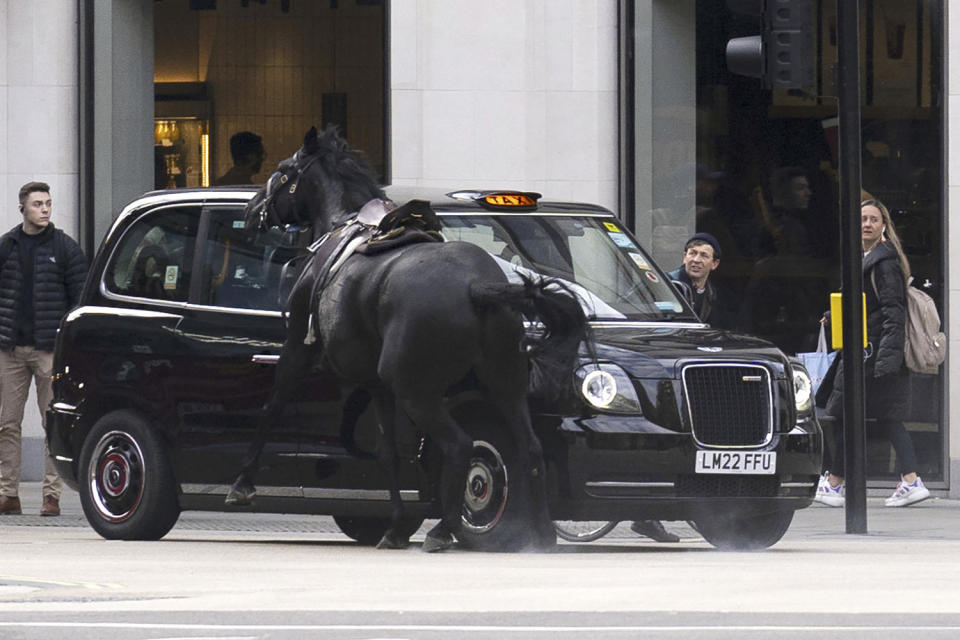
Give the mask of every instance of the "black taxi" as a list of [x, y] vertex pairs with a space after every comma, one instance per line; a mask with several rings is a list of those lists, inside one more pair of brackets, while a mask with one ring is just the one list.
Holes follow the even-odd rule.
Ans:
[[[510, 279], [531, 272], [565, 280], [579, 293], [596, 343], [592, 358], [585, 354], [563, 401], [532, 408], [535, 429], [544, 447], [551, 518], [569, 522], [650, 519], [690, 521], [707, 541], [720, 548], [766, 548], [784, 536], [795, 511], [812, 503], [824, 445], [812, 402], [809, 377], [800, 364], [764, 340], [703, 325], [637, 240], [609, 210], [589, 204], [549, 201], [531, 193], [470, 190], [438, 193], [390, 188], [391, 199], [428, 198], [443, 222], [445, 238], [475, 243], [493, 255]], [[98, 250], [79, 306], [63, 319], [55, 350], [54, 399], [47, 413], [47, 437], [60, 474], [79, 492], [86, 518], [106, 538], [157, 539], [168, 533], [182, 510], [230, 510], [223, 500], [240, 468], [270, 390], [284, 334], [280, 300], [290, 280], [291, 261], [309, 242], [310, 231], [293, 227], [254, 232], [244, 230], [243, 210], [254, 189], [222, 188], [150, 192], [123, 208]], [[356, 454], [341, 434], [341, 420], [356, 391], [319, 369], [312, 372], [271, 433], [257, 477], [258, 492], [249, 511], [331, 514], [344, 532], [360, 542], [376, 542], [387, 526], [390, 508], [386, 477], [374, 460]], [[478, 545], [493, 539], [508, 495], [510, 454], [479, 441], [467, 484], [484, 482], [482, 495], [465, 490], [463, 537]], [[413, 531], [424, 518], [439, 517], [433, 470], [438, 454], [424, 438], [401, 444], [401, 494]], [[371, 411], [361, 414], [355, 433], [356, 448], [375, 450], [377, 428]], [[476, 411], [457, 412], [458, 390], [450, 390], [452, 412], [468, 427]]]

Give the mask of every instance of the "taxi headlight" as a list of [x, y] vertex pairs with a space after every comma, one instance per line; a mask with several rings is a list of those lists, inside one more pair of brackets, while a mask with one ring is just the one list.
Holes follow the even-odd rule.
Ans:
[[810, 411], [812, 407], [813, 395], [812, 383], [808, 374], [804, 369], [797, 367], [792, 367], [796, 408], [798, 412], [806, 412]]
[[641, 413], [640, 405], [633, 384], [627, 375], [619, 366], [608, 363], [603, 363], [599, 365], [590, 364], [582, 366], [577, 370], [576, 375], [580, 390], [583, 397], [591, 406], [608, 412], [636, 414]]

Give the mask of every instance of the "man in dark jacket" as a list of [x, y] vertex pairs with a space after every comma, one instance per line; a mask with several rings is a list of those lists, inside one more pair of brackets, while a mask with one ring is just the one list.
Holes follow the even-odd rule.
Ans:
[[732, 316], [726, 308], [728, 301], [724, 300], [716, 286], [709, 281], [710, 274], [719, 266], [721, 254], [720, 246], [715, 237], [708, 233], [701, 232], [692, 235], [685, 245], [682, 265], [667, 275], [676, 283], [680, 283], [676, 286], [687, 299], [701, 320], [715, 327], [729, 329], [733, 328]]
[[[84, 255], [78, 244], [50, 222], [52, 204], [49, 185], [42, 182], [28, 182], [19, 191], [19, 206], [24, 222], [0, 237], [0, 515], [22, 513], [18, 494], [21, 471], [21, 437], [22, 419], [32, 376], [35, 383], [39, 408], [43, 417], [52, 397], [51, 381], [55, 335], [61, 319], [78, 301], [86, 277], [87, 265]], [[62, 483], [46, 450], [45, 473], [42, 485], [43, 502], [40, 514], [46, 516], [60, 515], [59, 502]]]
[[[668, 275], [691, 305], [702, 321], [721, 328], [732, 328], [722, 306], [716, 289], [709, 281], [709, 276], [719, 265], [721, 252], [719, 243], [713, 235], [701, 231], [690, 237], [685, 245], [682, 265]], [[639, 520], [632, 523], [631, 528], [634, 532], [660, 542], [679, 542], [679, 536], [667, 531], [658, 520]]]
[[215, 180], [214, 184], [218, 186], [227, 186], [247, 184], [253, 184], [253, 176], [259, 173], [265, 157], [265, 152], [261, 136], [248, 131], [242, 131], [233, 135], [230, 140], [230, 150], [234, 165], [226, 173]]

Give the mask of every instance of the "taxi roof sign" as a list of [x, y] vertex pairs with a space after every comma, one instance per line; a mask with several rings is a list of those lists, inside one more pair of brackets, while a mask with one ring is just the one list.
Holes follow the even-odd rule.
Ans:
[[532, 192], [510, 191], [460, 191], [447, 194], [456, 199], [473, 201], [488, 209], [495, 210], [531, 211], [536, 209], [538, 205], [538, 200], [542, 197], [540, 193]]

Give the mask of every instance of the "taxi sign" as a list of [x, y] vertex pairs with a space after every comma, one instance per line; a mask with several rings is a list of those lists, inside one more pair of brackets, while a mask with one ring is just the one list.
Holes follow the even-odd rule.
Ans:
[[483, 203], [489, 206], [500, 208], [518, 209], [516, 208], [531, 209], [536, 207], [539, 194], [525, 193], [494, 193], [483, 196]]
[[448, 194], [450, 196], [457, 199], [473, 201], [489, 210], [508, 211], [530, 211], [538, 209], [538, 201], [542, 197], [540, 193], [523, 191], [499, 190], [491, 191], [461, 191]]
[[474, 202], [489, 210], [508, 211], [531, 211], [538, 209], [538, 202], [542, 195], [536, 192], [504, 190], [488, 190], [482, 191], [462, 190], [446, 194], [450, 197], [458, 200]]

